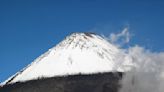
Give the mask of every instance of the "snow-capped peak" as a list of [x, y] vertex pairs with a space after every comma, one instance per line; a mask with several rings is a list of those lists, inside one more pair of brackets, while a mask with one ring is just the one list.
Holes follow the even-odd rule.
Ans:
[[56, 46], [50, 49], [45, 53], [32, 62], [32, 63], [20, 71], [18, 72], [3, 83], [3, 84], [7, 84], [24, 81], [37, 79], [41, 77], [46, 77], [63, 76], [81, 74], [88, 74], [99, 73], [115, 71], [123, 71], [119, 68], [114, 68], [116, 67], [118, 63], [116, 59], [119, 52], [119, 49], [105, 40], [101, 37], [95, 34], [91, 33], [73, 33], [73, 34], [69, 36], [64, 40]]

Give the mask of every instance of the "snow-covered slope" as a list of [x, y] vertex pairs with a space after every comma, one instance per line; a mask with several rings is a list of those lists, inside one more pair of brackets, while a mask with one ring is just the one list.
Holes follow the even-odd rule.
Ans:
[[119, 61], [118, 58], [120, 51], [119, 49], [105, 40], [101, 37], [92, 33], [73, 33], [73, 34], [69, 36], [64, 40], [56, 46], [50, 49], [45, 53], [39, 57], [33, 62], [22, 70], [17, 73], [4, 82], [3, 84], [8, 84], [23, 81], [31, 80], [36, 79], [42, 77], [46, 77], [63, 76], [79, 74], [88, 74], [99, 73], [117, 71], [123, 71], [125, 70], [120, 67], [119, 68], [120, 60]]

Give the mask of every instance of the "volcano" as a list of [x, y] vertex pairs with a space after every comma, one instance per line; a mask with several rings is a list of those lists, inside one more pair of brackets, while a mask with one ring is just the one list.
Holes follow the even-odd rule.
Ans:
[[[128, 66], [132, 64], [128, 62], [124, 62], [124, 60], [120, 60], [119, 57], [121, 57], [120, 51], [121, 50], [102, 37], [93, 33], [74, 33], [69, 36], [68, 36], [61, 42], [43, 54], [26, 67], [21, 70], [2, 83], [3, 87], [1, 89], [0, 87], [0, 91], [2, 90], [8, 92], [46, 92], [42, 90], [47, 90], [47, 92], [105, 92], [105, 91], [112, 92], [116, 92], [119, 86], [118, 82], [122, 75], [122, 72], [126, 71], [125, 67], [123, 68], [122, 66]], [[104, 91], [104, 84], [106, 88], [109, 88]], [[55, 91], [53, 91], [59, 89], [61, 86], [61, 90]], [[45, 86], [48, 85], [50, 86]], [[25, 91], [20, 91], [23, 90]], [[31, 91], [26, 91], [29, 90]], [[113, 90], [115, 91], [110, 91]]]

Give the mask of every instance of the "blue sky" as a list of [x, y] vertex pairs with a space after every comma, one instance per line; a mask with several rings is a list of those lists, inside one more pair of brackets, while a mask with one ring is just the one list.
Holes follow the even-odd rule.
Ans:
[[47, 0], [0, 0], [0, 82], [6, 79], [13, 74], [21, 69], [31, 62], [37, 57], [55, 45], [62, 40], [68, 35], [73, 32], [94, 32], [98, 34], [103, 34], [109, 36], [111, 32], [118, 32], [124, 29], [124, 27], [129, 27], [129, 31], [134, 34], [129, 46], [137, 44], [156, 52], [164, 51], [164, 41], [163, 43], [164, 35], [164, 0], [64, 0], [51, 0], [53, 1]]

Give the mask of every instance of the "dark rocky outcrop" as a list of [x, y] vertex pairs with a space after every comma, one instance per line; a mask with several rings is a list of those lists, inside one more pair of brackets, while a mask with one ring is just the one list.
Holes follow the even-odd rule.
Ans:
[[65, 77], [60, 77], [44, 78], [36, 80], [33, 80], [21, 83], [17, 83], [6, 85], [1, 88], [0, 87], [0, 92], [118, 92], [119, 86], [120, 88], [119, 81], [122, 77], [122, 73], [118, 72], [120, 73], [104, 73], [100, 74], [84, 75], [72, 75]]

